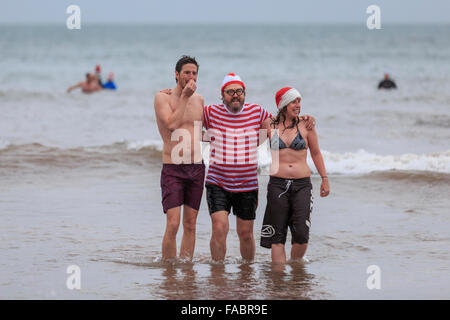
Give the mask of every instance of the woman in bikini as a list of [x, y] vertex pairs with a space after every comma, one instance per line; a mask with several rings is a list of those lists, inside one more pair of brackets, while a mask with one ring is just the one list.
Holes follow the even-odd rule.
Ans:
[[273, 161], [270, 170], [270, 178], [267, 195], [267, 204], [261, 232], [261, 246], [271, 249], [272, 262], [286, 263], [285, 245], [288, 226], [291, 231], [292, 239], [291, 260], [301, 259], [306, 252], [309, 238], [310, 218], [313, 202], [310, 170], [307, 164], [307, 151], [309, 147], [312, 159], [322, 179], [320, 191], [320, 196], [325, 198], [329, 193], [329, 185], [323, 158], [319, 148], [317, 133], [315, 129], [306, 130], [305, 123], [299, 118], [301, 97], [300, 93], [294, 88], [287, 87], [278, 91], [276, 95], [276, 101], [279, 112], [275, 118], [267, 119], [263, 125], [270, 140], [270, 144]]

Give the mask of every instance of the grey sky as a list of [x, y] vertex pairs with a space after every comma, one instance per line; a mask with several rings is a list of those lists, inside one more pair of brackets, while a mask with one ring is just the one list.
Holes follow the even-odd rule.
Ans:
[[33, 23], [64, 24], [68, 16], [65, 9], [72, 4], [80, 5], [81, 11], [81, 18], [82, 24], [109, 23], [143, 23], [147, 24], [160, 23], [310, 23], [365, 23], [368, 16], [365, 9], [370, 5], [375, 4], [381, 8], [381, 23], [407, 23], [411, 24], [420, 23], [450, 23], [450, 0], [317, 0], [313, 1], [287, 0], [228, 0], [224, 1], [212, 0], [169, 0], [165, 1], [143, 0], [0, 0], [0, 24], [24, 24]]

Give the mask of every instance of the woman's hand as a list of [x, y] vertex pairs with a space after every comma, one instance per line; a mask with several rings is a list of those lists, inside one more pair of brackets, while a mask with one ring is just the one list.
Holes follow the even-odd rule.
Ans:
[[328, 179], [327, 177], [323, 177], [322, 180], [322, 182], [320, 190], [320, 195], [321, 197], [325, 197], [328, 196], [330, 191]]

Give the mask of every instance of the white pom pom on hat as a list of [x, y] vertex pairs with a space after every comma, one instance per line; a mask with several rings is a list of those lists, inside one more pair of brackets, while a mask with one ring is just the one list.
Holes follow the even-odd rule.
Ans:
[[298, 98], [301, 98], [301, 94], [295, 88], [289, 87], [284, 87], [277, 92], [275, 96], [276, 104], [277, 104], [277, 108], [280, 109], [287, 105], [291, 102]]
[[243, 82], [239, 76], [233, 73], [228, 73], [224, 78], [221, 88], [221, 92], [223, 92], [223, 89], [228, 85], [234, 83], [241, 84], [245, 90], [245, 86]]

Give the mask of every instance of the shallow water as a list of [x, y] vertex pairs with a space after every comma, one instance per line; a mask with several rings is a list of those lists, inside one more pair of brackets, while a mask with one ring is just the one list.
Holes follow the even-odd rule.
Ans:
[[[450, 191], [450, 177], [442, 174], [438, 179], [417, 178], [421, 173], [392, 173], [390, 178], [384, 173], [350, 177], [330, 176], [332, 195], [323, 199], [317, 195], [318, 179], [313, 177], [315, 198], [310, 243], [305, 262], [288, 263], [283, 270], [270, 262], [270, 251], [258, 246], [264, 208], [267, 176], [260, 176], [260, 199], [255, 226], [257, 249], [255, 261], [250, 263], [241, 261], [234, 217], [230, 217], [227, 258], [224, 264], [213, 263], [209, 256], [210, 221], [204, 199], [198, 216], [196, 250], [193, 262], [175, 261], [171, 263], [161, 261], [160, 250], [165, 221], [160, 202], [159, 175], [155, 164], [151, 165], [123, 165], [120, 176], [115, 167], [93, 169], [88, 168], [66, 169], [41, 175], [41, 179], [31, 178], [25, 172], [19, 180], [17, 175], [8, 180], [8, 186], [2, 185], [0, 196], [2, 268], [0, 298], [85, 299], [257, 299], [438, 298], [449, 298], [448, 283], [448, 246], [450, 242], [448, 231], [449, 218], [445, 211], [449, 200], [442, 196]], [[366, 272], [369, 265], [379, 265], [382, 273], [382, 289], [376, 291], [367, 289], [366, 281], [369, 276]], [[72, 264], [81, 268], [81, 290], [70, 291], [66, 286], [68, 275], [66, 270]], [[417, 192], [400, 194], [397, 190], [410, 188], [412, 178]], [[181, 239], [179, 231], [178, 248]]]

